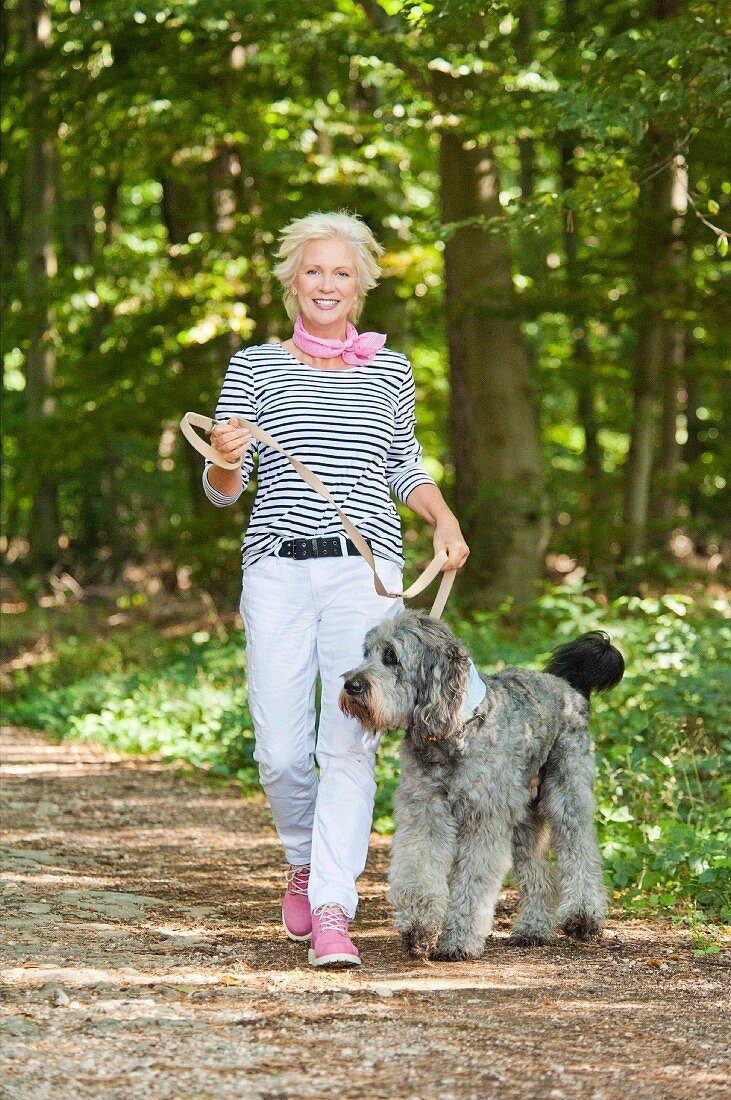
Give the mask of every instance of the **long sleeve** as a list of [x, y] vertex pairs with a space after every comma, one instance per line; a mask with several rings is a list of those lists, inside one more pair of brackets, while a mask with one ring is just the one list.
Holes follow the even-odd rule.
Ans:
[[387, 457], [386, 474], [389, 486], [398, 498], [404, 503], [409, 495], [419, 484], [436, 484], [421, 466], [422, 449], [415, 435], [415, 386], [410, 364], [407, 362], [396, 415], [394, 438]]
[[[253, 423], [257, 422], [255, 394], [252, 367], [244, 352], [240, 350], [231, 359], [222, 386], [215, 412], [215, 420], [224, 422], [233, 417], [239, 417]], [[210, 501], [219, 508], [235, 503], [248, 484], [253, 468], [254, 454], [258, 449], [258, 441], [253, 440], [244, 460], [241, 469], [241, 486], [238, 492], [233, 495], [222, 494], [211, 485], [208, 479], [208, 470], [213, 464], [209, 460], [205, 461], [202, 480], [204, 492]]]

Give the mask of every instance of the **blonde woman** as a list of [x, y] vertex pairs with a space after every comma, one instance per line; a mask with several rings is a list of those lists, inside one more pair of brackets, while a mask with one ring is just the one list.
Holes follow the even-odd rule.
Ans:
[[[289, 866], [281, 915], [287, 935], [295, 941], [310, 941], [309, 962], [316, 966], [358, 966], [361, 958], [348, 933], [358, 902], [356, 882], [366, 863], [375, 791], [375, 751], [363, 745], [363, 728], [337, 708], [343, 672], [359, 663], [366, 630], [399, 610], [402, 602], [377, 595], [369, 566], [347, 538], [334, 508], [310, 488], [279, 453], [252, 440], [237, 418], [255, 422], [318, 475], [372, 548], [382, 580], [392, 592], [401, 588], [403, 562], [400, 525], [391, 492], [434, 526], [434, 548], [448, 550], [447, 570], [460, 568], [469, 553], [458, 523], [432, 479], [420, 466], [421, 450], [414, 433], [414, 382], [407, 357], [385, 346], [386, 336], [355, 330], [368, 291], [378, 282], [381, 248], [360, 218], [343, 213], [313, 213], [289, 224], [281, 234], [276, 271], [294, 332], [284, 343], [250, 346], [233, 355], [222, 386], [211, 443], [231, 461], [244, 458], [240, 471], [205, 464], [204, 491], [216, 506], [235, 502], [251, 477], [254, 452], [258, 452], [257, 492], [244, 541], [241, 611], [246, 633], [249, 696], [260, 776]], [[321, 679], [320, 721], [315, 731], [315, 681]]]

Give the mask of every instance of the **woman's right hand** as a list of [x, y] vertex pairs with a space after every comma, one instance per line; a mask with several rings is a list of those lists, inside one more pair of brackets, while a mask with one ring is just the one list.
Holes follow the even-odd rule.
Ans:
[[251, 443], [252, 438], [248, 430], [239, 425], [239, 420], [234, 417], [226, 423], [219, 423], [212, 429], [210, 438], [212, 447], [222, 455], [228, 462], [239, 462], [245, 455]]

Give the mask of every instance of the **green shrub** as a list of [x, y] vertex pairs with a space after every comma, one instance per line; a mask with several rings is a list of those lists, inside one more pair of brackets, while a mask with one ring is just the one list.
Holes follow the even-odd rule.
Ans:
[[[469, 619], [450, 618], [450, 624], [470, 648], [477, 667], [485, 674], [511, 663], [541, 667], [553, 647], [587, 629], [606, 629], [624, 654], [628, 670], [620, 686], [594, 700], [592, 724], [597, 746], [597, 824], [610, 886], [618, 903], [631, 913], [703, 914], [731, 921], [731, 839], [729, 774], [731, 675], [731, 627], [719, 605], [677, 594], [649, 598], [623, 597], [610, 604], [579, 588], [547, 589], [519, 631], [505, 624], [500, 614], [476, 614]], [[257, 787], [252, 724], [246, 701], [245, 663], [242, 638], [218, 642], [202, 631], [171, 644], [150, 629], [139, 626], [99, 645], [82, 631], [58, 643], [54, 660], [19, 672], [5, 713], [8, 720], [48, 730], [53, 736], [91, 739], [123, 751], [161, 754], [166, 760], [180, 759], [217, 775], [237, 777], [248, 791]], [[388, 733], [379, 752], [375, 828], [384, 834], [392, 831], [391, 800], [398, 778], [398, 733]]]

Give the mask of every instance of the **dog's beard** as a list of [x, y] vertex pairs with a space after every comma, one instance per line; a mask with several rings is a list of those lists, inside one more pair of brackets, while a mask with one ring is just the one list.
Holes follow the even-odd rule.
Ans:
[[349, 694], [344, 689], [339, 695], [339, 707], [343, 713], [355, 719], [362, 725], [364, 729], [372, 733], [390, 728], [394, 724], [387, 715], [383, 714], [377, 703], [376, 695], [372, 688], [368, 687], [362, 695], [355, 697]]
[[355, 698], [343, 690], [340, 694], [339, 701], [339, 707], [343, 713], [357, 720], [364, 728], [370, 732], [374, 732], [379, 728], [376, 723], [373, 715], [369, 706], [368, 697], [370, 693], [367, 692], [362, 696]]

